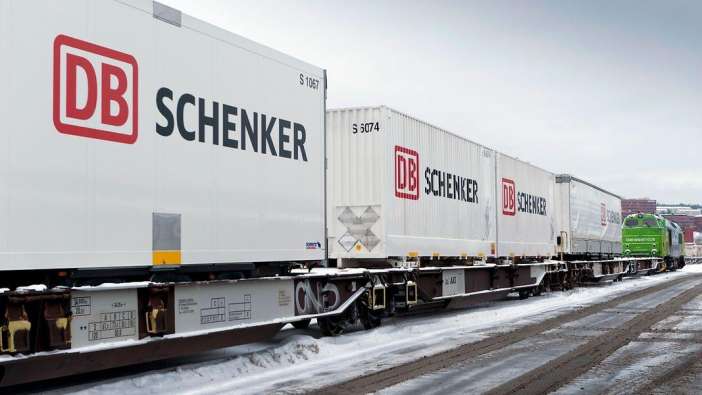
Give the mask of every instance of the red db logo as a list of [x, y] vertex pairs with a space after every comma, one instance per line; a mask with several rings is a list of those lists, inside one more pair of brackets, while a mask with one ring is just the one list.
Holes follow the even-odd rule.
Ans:
[[53, 48], [53, 118], [56, 129], [61, 133], [129, 144], [135, 143], [138, 135], [138, 64], [133, 56], [91, 43], [63, 35], [55, 37]]
[[516, 189], [514, 181], [506, 178], [502, 178], [502, 211], [503, 215], [515, 216], [516, 212]]
[[418, 174], [419, 168], [419, 156], [417, 152], [413, 150], [399, 146], [395, 146], [395, 196], [399, 198], [414, 200], [419, 200], [419, 178]]

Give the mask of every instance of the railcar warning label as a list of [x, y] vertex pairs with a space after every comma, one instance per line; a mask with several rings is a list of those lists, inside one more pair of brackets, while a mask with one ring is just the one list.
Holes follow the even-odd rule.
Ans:
[[448, 296], [464, 294], [465, 292], [465, 271], [462, 269], [455, 269], [451, 270], [444, 270], [442, 273], [442, 278], [443, 282], [442, 289], [442, 296]]
[[137, 293], [136, 289], [126, 290], [84, 291], [74, 291], [71, 300], [71, 306], [73, 317], [71, 325], [72, 347], [80, 347], [100, 343], [130, 339], [138, 339]]
[[109, 339], [127, 336], [132, 336], [136, 334], [137, 325], [136, 322], [136, 311], [132, 310], [106, 313], [101, 313], [98, 321], [88, 323], [88, 337], [90, 341]]
[[190, 314], [195, 312], [195, 307], [197, 306], [197, 302], [192, 298], [185, 298], [183, 299], [179, 299], [178, 302], [178, 310], [180, 314]]
[[91, 296], [86, 296], [84, 297], [73, 297], [71, 303], [71, 307], [73, 316], [79, 316], [90, 315], [91, 311]]
[[208, 307], [200, 309], [200, 323], [204, 325], [204, 324], [208, 324], [220, 322], [225, 322], [225, 297], [219, 297], [217, 298], [212, 298]]
[[236, 282], [226, 282], [217, 284], [176, 286], [175, 290], [176, 310], [176, 333], [181, 333], [205, 329], [234, 326], [293, 316], [294, 310], [292, 300], [293, 280], [244, 280]]

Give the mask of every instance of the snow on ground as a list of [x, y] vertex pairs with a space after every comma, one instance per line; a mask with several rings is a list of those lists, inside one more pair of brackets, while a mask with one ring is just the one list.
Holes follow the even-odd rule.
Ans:
[[545, 319], [581, 306], [601, 302], [616, 296], [696, 272], [702, 272], [702, 265], [695, 265], [678, 272], [646, 277], [627, 279], [623, 282], [590, 287], [584, 287], [565, 292], [556, 292], [522, 301], [514, 299], [496, 302], [458, 311], [449, 311], [386, 320], [381, 327], [371, 331], [358, 331], [333, 338], [317, 338], [316, 331], [284, 330], [271, 341], [224, 349], [198, 355], [195, 363], [191, 357], [178, 366], [111, 379], [55, 390], [48, 393], [104, 394], [143, 393], [195, 394], [285, 392], [299, 392], [344, 380], [482, 339], [496, 332], [505, 331]]
[[[442, 395], [447, 394], [480, 393], [490, 390], [572, 351], [608, 330], [621, 327], [641, 312], [647, 311], [695, 286], [699, 282], [694, 279], [690, 279], [674, 287], [669, 287], [620, 304], [613, 308], [606, 309], [563, 324], [557, 327], [494, 351], [460, 362], [432, 373], [413, 378], [378, 392], [382, 395], [409, 394], [417, 393]], [[595, 379], [604, 377], [602, 372], [596, 372]], [[629, 366], [619, 361], [622, 366], [619, 370], [625, 370]], [[601, 388], [587, 385], [580, 386], [586, 389]], [[574, 387], [569, 389], [564, 394], [577, 392]], [[603, 393], [602, 389], [589, 393]], [[606, 379], [599, 382], [605, 384], [610, 382]], [[615, 370], [612, 377], [618, 377]], [[613, 393], [622, 393], [621, 389]], [[628, 382], [620, 380], [624, 385]], [[670, 348], [661, 347], [665, 350]]]
[[686, 265], [683, 269], [684, 272], [691, 273], [702, 273], [702, 264], [692, 264], [690, 265]]
[[651, 379], [664, 374], [669, 370], [676, 371], [682, 368], [687, 368], [687, 361], [699, 359], [695, 356], [702, 352], [702, 344], [692, 340], [699, 339], [694, 332], [702, 326], [702, 318], [697, 311], [691, 310], [702, 305], [702, 297], [698, 297], [686, 304], [680, 312], [659, 322], [652, 327], [653, 332], [644, 332], [635, 340], [615, 352], [599, 364], [554, 393], [563, 395], [575, 393], [586, 394], [607, 394], [638, 393], [642, 392]]
[[566, 341], [558, 335], [554, 336], [537, 335], [506, 346], [498, 350], [456, 363], [447, 368], [413, 378], [377, 392], [377, 395], [421, 394], [426, 395], [469, 394], [483, 393], [527, 372], [577, 348], [586, 342], [586, 338], [573, 338]]

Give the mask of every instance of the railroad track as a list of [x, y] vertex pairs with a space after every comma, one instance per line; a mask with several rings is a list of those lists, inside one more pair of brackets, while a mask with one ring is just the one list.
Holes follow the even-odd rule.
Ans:
[[[688, 277], [674, 280], [614, 298], [606, 302], [595, 304], [520, 328], [417, 360], [319, 389], [312, 393], [331, 393], [356, 394], [373, 392], [426, 375], [452, 368], [529, 339], [590, 316], [659, 292], [668, 292], [679, 286], [687, 286], [699, 281], [702, 276], [697, 275], [692, 278]], [[702, 293], [702, 284], [698, 284], [674, 296], [665, 303], [634, 315], [632, 319], [623, 324], [592, 337], [573, 349], [543, 364], [507, 380], [489, 390], [489, 394], [518, 393], [544, 393], [558, 388], [600, 362], [615, 351], [630, 342], [651, 326], [674, 313], [683, 305]]]

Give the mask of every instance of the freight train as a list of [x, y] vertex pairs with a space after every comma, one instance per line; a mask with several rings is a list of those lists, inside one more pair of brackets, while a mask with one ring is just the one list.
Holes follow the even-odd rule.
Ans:
[[270, 338], [287, 323], [304, 328], [314, 318], [325, 335], [337, 335], [353, 322], [372, 329], [389, 315], [424, 309], [458, 307], [474, 301], [499, 298], [514, 292], [525, 298], [548, 289], [566, 289], [585, 281], [619, 280], [624, 274], [657, 270], [659, 257], [621, 258], [620, 197], [576, 177], [552, 173], [384, 106], [326, 111], [326, 71], [186, 15], [161, 3], [145, 1], [0, 2], [0, 76], [2, 117], [0, 171], [0, 325], [0, 386], [150, 361]]
[[629, 215], [625, 219], [622, 231], [622, 239], [624, 256], [651, 256], [663, 258], [663, 265], [662, 270], [675, 270], [685, 265], [683, 231], [678, 224], [656, 214], [639, 213]]

